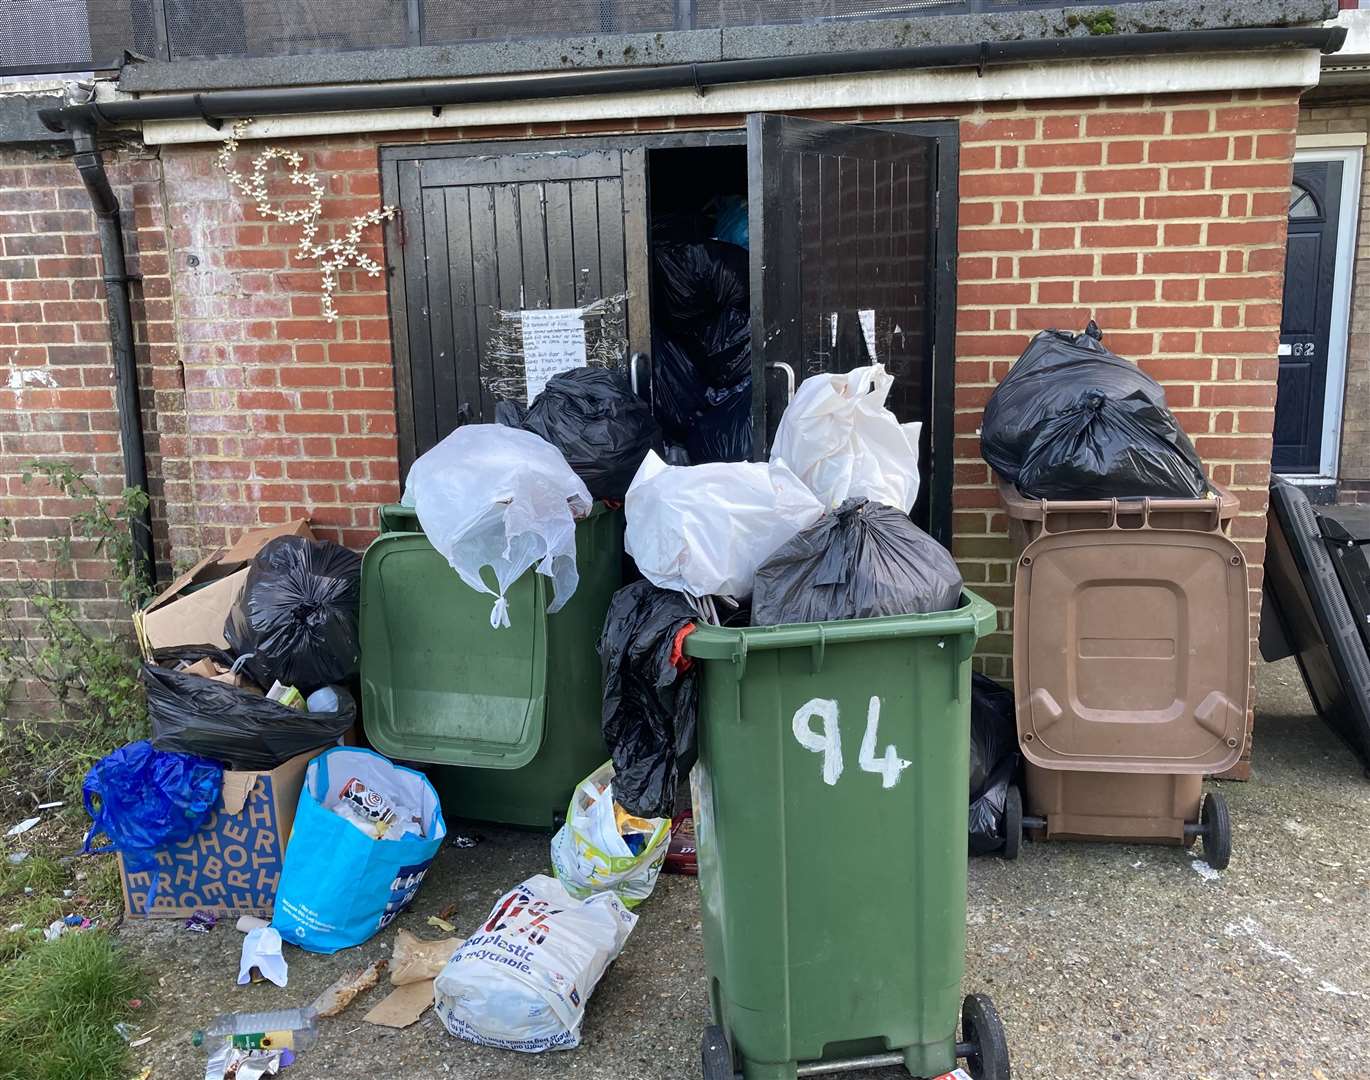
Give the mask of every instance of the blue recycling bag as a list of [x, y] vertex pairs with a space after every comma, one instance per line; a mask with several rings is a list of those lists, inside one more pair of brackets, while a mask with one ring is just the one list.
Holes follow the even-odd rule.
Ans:
[[[309, 764], [286, 852], [272, 923], [284, 940], [311, 952], [330, 953], [363, 943], [390, 922], [411, 903], [445, 837], [446, 829], [436, 792], [421, 773], [397, 765], [373, 751], [342, 746], [323, 753]], [[406, 827], [413, 827], [419, 834], [399, 836]], [[377, 839], [373, 832], [383, 828], [387, 835]]]

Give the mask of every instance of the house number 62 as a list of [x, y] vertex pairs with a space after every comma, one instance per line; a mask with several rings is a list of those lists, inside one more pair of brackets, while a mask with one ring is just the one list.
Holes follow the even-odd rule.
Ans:
[[[836, 700], [815, 698], [802, 705], [793, 716], [792, 727], [795, 738], [803, 748], [823, 755], [822, 778], [829, 786], [835, 785], [843, 772], [844, 765], [839, 722], [839, 708]], [[913, 762], [899, 757], [893, 744], [887, 745], [880, 756], [876, 756], [881, 699], [873, 695], [869, 702], [866, 726], [857, 763], [861, 770], [881, 776], [883, 788], [895, 787], [903, 770], [908, 768]], [[821, 730], [815, 730], [812, 723], [816, 718], [822, 721]]]

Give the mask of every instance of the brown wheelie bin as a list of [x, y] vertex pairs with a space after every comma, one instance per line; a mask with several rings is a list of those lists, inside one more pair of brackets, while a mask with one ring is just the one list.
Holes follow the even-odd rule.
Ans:
[[1249, 693], [1249, 596], [1245, 559], [1225, 533], [1239, 506], [1234, 496], [1218, 487], [1209, 498], [1048, 501], [1026, 498], [1001, 480], [999, 490], [1018, 553], [1014, 597], [1014, 678], [1019, 742], [1025, 760], [1027, 809], [1023, 826], [1038, 836], [1189, 844], [1201, 836], [1207, 863], [1221, 870], [1230, 859], [1230, 825], [1225, 801], [1215, 792], [1203, 797], [1202, 776], [1225, 771], [1238, 761], [1244, 744]]

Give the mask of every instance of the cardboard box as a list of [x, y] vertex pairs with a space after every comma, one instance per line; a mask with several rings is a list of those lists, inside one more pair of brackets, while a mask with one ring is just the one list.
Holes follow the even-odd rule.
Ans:
[[221, 803], [205, 827], [186, 842], [156, 854], [160, 886], [151, 912], [145, 911], [152, 880], [151, 872], [129, 873], [120, 854], [119, 867], [127, 917], [183, 918], [200, 909], [228, 915], [256, 915], [267, 919], [272, 915], [286, 848], [308, 764], [322, 749], [295, 756], [272, 771], [224, 771]]
[[135, 627], [144, 658], [150, 660], [154, 649], [188, 645], [209, 645], [225, 648], [224, 625], [247, 575], [247, 564], [271, 540], [281, 536], [299, 536], [314, 539], [306, 518], [281, 525], [249, 531], [230, 547], [202, 560], [134, 615]]

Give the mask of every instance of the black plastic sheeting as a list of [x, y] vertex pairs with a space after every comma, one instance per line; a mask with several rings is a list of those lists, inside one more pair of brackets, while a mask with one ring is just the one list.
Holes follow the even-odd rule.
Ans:
[[1193, 446], [1166, 405], [1163, 388], [1131, 362], [1113, 354], [1102, 343], [1099, 329], [1092, 321], [1079, 336], [1052, 330], [1038, 333], [989, 398], [981, 425], [982, 456], [1001, 477], [1016, 484], [1025, 496], [1046, 499], [1093, 499], [1149, 497], [1199, 498], [1209, 490], [1204, 471]]
[[1013, 692], [977, 672], [972, 674], [969, 806], [969, 847], [972, 854], [987, 854], [1001, 850], [1007, 840], [1004, 829], [1004, 813], [1009, 786], [1016, 783], [1021, 760], [1018, 748]]
[[672, 661], [680, 630], [699, 618], [682, 594], [659, 589], [647, 581], [637, 581], [617, 591], [610, 604], [598, 648], [602, 663], [603, 691], [602, 734], [614, 760], [614, 799], [631, 814], [646, 817], [672, 817], [680, 778], [688, 774], [696, 759], [698, 694], [695, 668], [688, 660]]
[[553, 375], [517, 426], [538, 435], [558, 448], [595, 499], [621, 501], [648, 450], [662, 451], [662, 433], [649, 405], [633, 392], [626, 374], [602, 368], [584, 367]]
[[[270, 770], [301, 753], [330, 746], [351, 729], [357, 717], [354, 700], [344, 687], [337, 687], [339, 710], [328, 713], [310, 713], [285, 706], [252, 692], [198, 675], [189, 674], [154, 664], [144, 664], [141, 675], [146, 691], [152, 730], [152, 745], [159, 750], [194, 754], [220, 762], [228, 769]], [[157, 651], [155, 658], [163, 662], [194, 661], [207, 655], [228, 666], [234, 659], [224, 651], [203, 647]]]
[[752, 625], [764, 626], [947, 611], [959, 606], [964, 582], [952, 555], [897, 508], [850, 498], [835, 513], [830, 513], [786, 543], [757, 569], [752, 600]]
[[751, 411], [752, 361], [747, 250], [715, 239], [692, 242], [657, 242], [653, 249], [654, 276], [653, 407], [669, 441], [684, 448], [693, 464], [750, 459], [752, 450]]
[[306, 694], [321, 687], [344, 682], [358, 673], [360, 653], [358, 626], [361, 556], [331, 541], [312, 540], [297, 536], [283, 536], [268, 542], [253, 559], [245, 582], [225, 624], [224, 635], [232, 651], [244, 660], [245, 673], [265, 689], [277, 680]]

